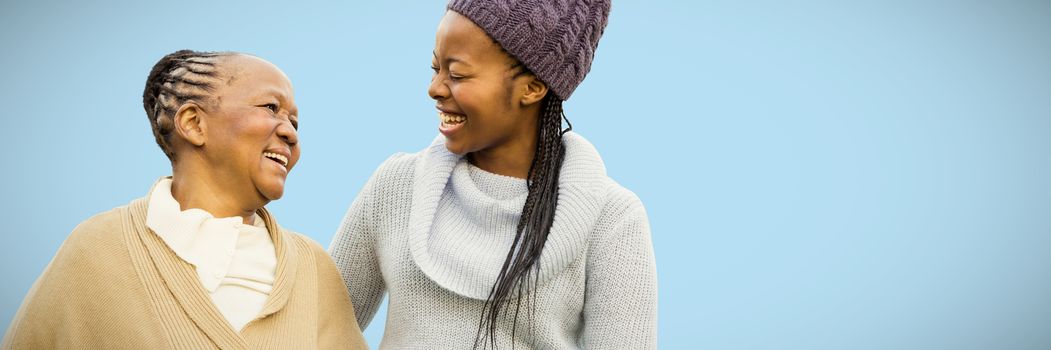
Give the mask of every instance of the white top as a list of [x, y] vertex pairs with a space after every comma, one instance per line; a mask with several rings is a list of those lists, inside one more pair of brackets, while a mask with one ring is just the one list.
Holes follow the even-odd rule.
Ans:
[[[439, 136], [431, 146], [416, 154], [396, 154], [380, 166], [349, 209], [329, 249], [349, 289], [359, 325], [367, 328], [386, 292], [390, 294], [383, 340], [379, 348], [401, 349], [406, 348], [472, 348], [482, 309], [513, 239], [527, 191], [525, 180], [485, 172], [445, 149], [444, 137]], [[524, 286], [525, 300], [536, 300], [535, 311], [525, 302], [516, 326], [507, 317], [497, 321], [497, 348], [578, 349], [656, 349], [657, 277], [647, 216], [639, 198], [610, 179], [594, 146], [575, 133], [566, 133], [563, 139], [566, 151], [559, 179], [559, 196], [550, 233], [540, 257], [536, 286]]]
[[271, 291], [275, 277], [277, 261], [274, 245], [264, 222], [257, 214], [252, 215], [254, 225], [245, 225], [242, 217], [216, 218], [205, 210], [194, 208], [182, 211], [180, 205], [173, 197], [171, 191], [172, 181], [169, 177], [158, 182], [149, 199], [146, 223], [182, 260], [194, 265], [202, 286], [209, 294], [214, 304], [235, 330], [240, 330], [260, 313]]

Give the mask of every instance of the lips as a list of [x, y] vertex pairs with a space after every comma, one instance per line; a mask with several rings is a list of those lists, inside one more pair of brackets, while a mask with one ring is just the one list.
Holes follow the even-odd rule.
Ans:
[[449, 137], [464, 126], [468, 118], [465, 115], [444, 110], [439, 108], [438, 116], [440, 121], [439, 128], [440, 132], [447, 137]]
[[263, 156], [270, 159], [275, 161], [287, 170], [288, 166], [288, 155], [276, 152], [268, 151], [263, 153]]
[[460, 124], [466, 121], [466, 116], [458, 114], [450, 113], [442, 111], [439, 111], [439, 119], [443, 124], [452, 125]]

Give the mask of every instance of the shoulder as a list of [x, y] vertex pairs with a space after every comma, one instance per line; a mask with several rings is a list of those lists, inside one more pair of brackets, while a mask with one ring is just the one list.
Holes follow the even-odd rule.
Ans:
[[419, 157], [419, 153], [408, 153], [400, 152], [392, 155], [385, 160], [377, 169], [373, 175], [374, 179], [391, 180], [401, 178], [411, 178], [416, 163]]
[[582, 136], [574, 132], [568, 132], [563, 135], [563, 140], [565, 147], [565, 155], [560, 174], [560, 187], [566, 190], [572, 189], [583, 192], [581, 196], [598, 205], [602, 216], [617, 217], [626, 212], [637, 210], [642, 207], [641, 201], [636, 194], [625, 188], [608, 176], [604, 162], [598, 151], [592, 143]]
[[589, 265], [599, 266], [606, 271], [620, 271], [616, 274], [632, 272], [653, 273], [653, 260], [652, 235], [649, 220], [644, 205], [636, 194], [609, 179], [606, 189], [606, 199], [589, 241], [588, 260]]
[[122, 224], [122, 212], [125, 207], [117, 207], [94, 215], [83, 221], [74, 228], [73, 232], [86, 235], [98, 232], [108, 231], [113, 228], [121, 228]]
[[591, 239], [593, 244], [603, 245], [629, 241], [636, 239], [650, 240], [650, 233], [648, 217], [643, 203], [636, 194], [620, 185], [611, 179], [606, 178], [604, 187], [605, 199], [595, 224], [595, 230]]
[[605, 183], [605, 195], [606, 201], [603, 211], [605, 215], [622, 218], [626, 216], [640, 215], [645, 216], [645, 210], [641, 199], [633, 192], [622, 186], [615, 181], [607, 177]]
[[325, 248], [313, 239], [303, 234], [297, 232], [282, 228], [283, 237], [296, 248], [296, 255], [307, 258], [319, 265], [332, 265], [331, 259]]
[[419, 174], [425, 173], [436, 164], [435, 159], [450, 155], [445, 146], [444, 137], [439, 135], [430, 145], [417, 152], [411, 153], [398, 152], [390, 156], [378, 167], [369, 180], [366, 187], [371, 191], [377, 191], [381, 194], [393, 191], [397, 192], [409, 190]]
[[391, 178], [406, 177], [410, 178], [418, 166], [425, 165], [425, 160], [431, 155], [435, 153], [449, 153], [445, 148], [445, 141], [443, 136], [438, 135], [428, 146], [416, 152], [411, 153], [403, 152], [399, 152], [394, 154], [389, 157], [379, 166], [374, 174], [374, 178]]
[[[124, 312], [138, 301], [132, 291], [138, 279], [129, 263], [127, 250], [122, 233], [122, 209], [117, 208], [93, 216], [76, 226], [26, 295], [20, 308], [11, 324], [4, 347], [49, 348], [70, 347], [80, 341], [92, 340], [92, 334], [109, 334], [105, 325], [120, 324], [112, 322], [116, 315], [126, 316]], [[54, 327], [61, 324], [77, 325], [78, 327]]]
[[124, 247], [123, 226], [123, 216], [124, 207], [119, 207], [95, 215], [77, 225], [63, 244], [59, 252], [59, 256], [66, 256], [79, 257], [86, 254], [97, 256], [115, 253], [114, 249]]
[[376, 206], [381, 206], [394, 198], [405, 197], [414, 180], [415, 169], [418, 156], [414, 153], [396, 153], [391, 156], [378, 167], [361, 190], [347, 215], [357, 209], [377, 210]]
[[301, 255], [315, 257], [319, 255], [327, 255], [327, 254], [322, 246], [311, 238], [301, 233], [287, 229], [279, 225], [282, 236], [285, 241], [296, 248], [296, 254]]
[[623, 218], [625, 214], [633, 214], [640, 211], [644, 212], [641, 200], [636, 194], [619, 184], [608, 175], [603, 159], [594, 145], [581, 135], [574, 132], [568, 132], [563, 135], [563, 141], [566, 148], [560, 184], [584, 189], [588, 195], [600, 204], [600, 216], [604, 219], [618, 219]]
[[426, 160], [450, 154], [446, 148], [444, 136], [438, 135], [428, 146], [416, 152], [410, 153], [400, 152], [392, 155], [380, 165], [374, 175], [374, 177], [391, 178], [404, 177], [411, 178], [413, 174], [418, 168], [428, 166], [429, 162]]
[[51, 261], [40, 279], [41, 288], [64, 288], [69, 285], [80, 285], [84, 292], [99, 293], [123, 287], [126, 276], [134, 276], [128, 245], [125, 239], [125, 230], [122, 217], [124, 213], [121, 207], [93, 216], [78, 225], [63, 243]]
[[283, 230], [285, 239], [295, 243], [296, 251], [296, 255], [300, 257], [300, 262], [312, 265], [317, 276], [312, 277], [326, 284], [330, 284], [334, 283], [340, 286], [344, 286], [342, 280], [334, 262], [327, 251], [318, 242], [307, 236], [293, 231]]
[[400, 152], [392, 155], [379, 165], [369, 180], [367, 186], [374, 190], [393, 189], [399, 189], [411, 184], [414, 179], [420, 160], [426, 150], [414, 153], [408, 153]]
[[565, 156], [560, 175], [559, 205], [563, 205], [563, 200], [568, 201], [564, 204], [582, 208], [578, 211], [590, 213], [587, 217], [594, 220], [595, 229], [591, 240], [604, 240], [621, 232], [622, 223], [633, 221], [646, 221], [646, 214], [642, 202], [635, 193], [620, 185], [607, 174], [604, 162], [598, 151], [592, 143], [582, 136], [574, 132], [567, 132], [562, 136], [565, 147]]

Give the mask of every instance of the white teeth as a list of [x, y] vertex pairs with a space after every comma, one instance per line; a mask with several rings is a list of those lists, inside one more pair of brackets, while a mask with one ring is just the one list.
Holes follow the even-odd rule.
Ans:
[[446, 124], [457, 124], [462, 123], [467, 120], [465, 116], [449, 114], [444, 112], [439, 111], [439, 117], [442, 122]]
[[288, 160], [285, 156], [280, 154], [269, 152], [265, 152], [262, 154], [266, 157], [277, 160], [281, 165], [286, 167], [287, 169]]

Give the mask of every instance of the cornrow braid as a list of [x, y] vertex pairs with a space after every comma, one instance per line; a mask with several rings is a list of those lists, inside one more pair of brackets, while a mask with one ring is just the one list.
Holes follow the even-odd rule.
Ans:
[[[559, 172], [564, 158], [565, 150], [561, 139], [564, 133], [572, 130], [572, 125], [563, 113], [562, 100], [549, 93], [544, 99], [538, 120], [537, 145], [527, 178], [528, 193], [514, 239], [496, 280], [484, 305], [475, 342], [473, 348], [496, 348], [496, 327], [500, 320], [510, 318], [512, 323], [511, 336], [512, 340], [517, 330], [517, 322], [524, 300], [531, 324], [535, 310], [537, 289], [540, 271], [539, 259], [552, 225], [557, 204]], [[568, 126], [564, 131], [560, 125], [564, 118]], [[513, 311], [507, 310], [514, 294]], [[522, 297], [528, 289], [532, 291], [527, 299]], [[534, 334], [536, 329], [530, 327]]]
[[220, 57], [237, 54], [232, 52], [200, 52], [189, 50], [180, 50], [162, 57], [154, 66], [148, 76], [143, 93], [143, 105], [157, 143], [168, 158], [174, 162], [175, 155], [170, 145], [169, 138], [174, 128], [174, 115], [185, 102], [193, 101], [207, 105], [215, 101], [212, 94], [221, 80], [220, 73], [217, 64]]

